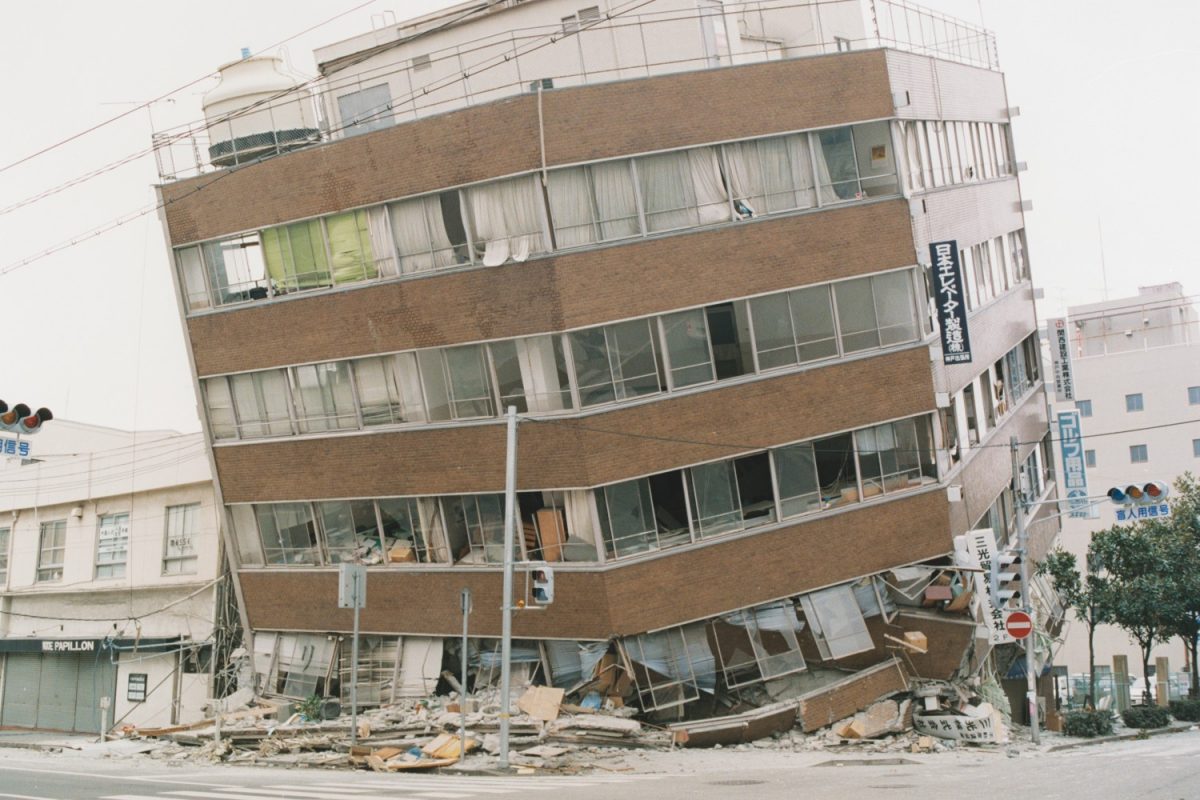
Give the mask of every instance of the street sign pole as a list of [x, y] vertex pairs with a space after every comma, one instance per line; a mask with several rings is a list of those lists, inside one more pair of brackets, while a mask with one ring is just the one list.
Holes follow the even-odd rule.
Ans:
[[460, 763], [465, 760], [466, 746], [466, 728], [468, 693], [468, 620], [471, 609], [472, 596], [470, 588], [464, 588], [461, 593], [462, 622], [463, 626], [460, 665], [461, 663], [460, 720]]
[[501, 698], [500, 709], [500, 742], [499, 767], [506, 770], [509, 766], [509, 735], [510, 731], [512, 607], [515, 532], [514, 528], [516, 471], [517, 423], [517, 411], [515, 406], [508, 406], [507, 412], [506, 472], [504, 511], [505, 515], [504, 524], [502, 608]]
[[1016, 503], [1014, 503], [1020, 560], [1020, 573], [1023, 609], [1030, 617], [1030, 632], [1025, 644], [1025, 655], [1027, 678], [1027, 701], [1032, 740], [1034, 744], [1040, 744], [1035, 645], [1035, 628], [1030, 581], [1029, 566], [1028, 536], [1025, 523], [1025, 502], [1020, 481], [1018, 440], [1015, 435], [1010, 438], [1010, 446], [1012, 458], [1012, 477]]
[[352, 746], [357, 745], [357, 687], [359, 652], [359, 636], [360, 610], [365, 607], [366, 595], [366, 567], [360, 564], [340, 564], [339, 569], [339, 586], [338, 607], [344, 609], [349, 608], [353, 609], [353, 627], [349, 693], [351, 704], [351, 730], [350, 741]]
[[351, 746], [356, 746], [358, 733], [357, 724], [357, 687], [359, 652], [359, 631], [361, 602], [360, 601], [360, 577], [365, 577], [356, 570], [353, 575], [353, 628], [350, 689], [351, 709]]

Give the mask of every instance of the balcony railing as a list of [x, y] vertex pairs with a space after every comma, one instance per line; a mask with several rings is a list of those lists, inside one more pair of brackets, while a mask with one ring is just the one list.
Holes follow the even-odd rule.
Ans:
[[[992, 32], [903, 0], [861, 0], [861, 5], [814, 0], [759, 0], [707, 8], [681, 3], [669, 11], [639, 4], [640, 14], [622, 12], [627, 3], [613, 3], [606, 13], [595, 17], [565, 18], [560, 24], [510, 30], [418, 54], [400, 44], [369, 56], [353, 54], [324, 64], [325, 77], [217, 119], [155, 133], [153, 139], [160, 179], [168, 181], [260, 160], [319, 141], [329, 141], [531, 92], [855, 50], [888, 47], [994, 70], [999, 68]], [[264, 133], [250, 140], [235, 131], [237, 119], [295, 101], [297, 92], [309, 94], [320, 123], [320, 138], [307, 141]], [[220, 151], [219, 165], [209, 160], [210, 146]], [[435, 46], [437, 33], [427, 38]]]

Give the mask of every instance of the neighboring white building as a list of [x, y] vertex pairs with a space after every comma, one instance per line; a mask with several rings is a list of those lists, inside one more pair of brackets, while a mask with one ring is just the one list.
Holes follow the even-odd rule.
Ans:
[[[1138, 296], [1069, 308], [1066, 325], [1071, 345], [1075, 401], [1055, 402], [1055, 411], [1074, 407], [1080, 410], [1089, 495], [1103, 495], [1112, 487], [1158, 480], [1169, 484], [1184, 471], [1200, 472], [1200, 316], [1179, 283], [1139, 288]], [[1117, 524], [1117, 506], [1107, 501], [1096, 504], [1095, 519], [1063, 518], [1062, 545], [1077, 555], [1082, 570], [1091, 533]], [[1136, 642], [1115, 625], [1098, 628], [1095, 642], [1097, 667], [1111, 667], [1113, 655], [1127, 654], [1131, 674], [1141, 674], [1140, 655]], [[1087, 627], [1076, 620], [1056, 661], [1074, 673], [1088, 671]], [[1152, 657], [1169, 657], [1172, 672], [1182, 671], [1186, 654], [1178, 639], [1155, 648]], [[1061, 468], [1061, 450], [1056, 448]]]
[[0, 458], [0, 725], [90, 732], [127, 725], [156, 726], [196, 720], [213, 691], [212, 652], [226, 648], [227, 593], [220, 579], [222, 559], [211, 474], [201, 435], [159, 431], [128, 432], [56, 419], [25, 440], [31, 448], [28, 458]]

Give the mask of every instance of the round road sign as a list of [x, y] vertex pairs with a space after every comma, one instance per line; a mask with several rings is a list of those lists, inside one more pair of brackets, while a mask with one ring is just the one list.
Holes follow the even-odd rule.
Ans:
[[1033, 627], [1032, 619], [1025, 611], [1013, 611], [1008, 614], [1005, 619], [1005, 629], [1012, 637], [1019, 640], [1027, 637], [1031, 634]]

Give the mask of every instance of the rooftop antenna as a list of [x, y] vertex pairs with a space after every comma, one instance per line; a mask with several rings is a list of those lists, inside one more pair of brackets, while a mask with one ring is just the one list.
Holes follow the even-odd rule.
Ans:
[[1109, 299], [1109, 291], [1108, 286], [1106, 265], [1104, 256], [1104, 252], [1102, 232], [1102, 222], [1099, 216], [1097, 221], [1098, 227], [1098, 232], [1100, 251], [1100, 255], [1103, 284], [1103, 299], [1106, 303]]

